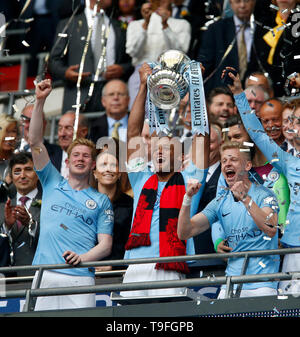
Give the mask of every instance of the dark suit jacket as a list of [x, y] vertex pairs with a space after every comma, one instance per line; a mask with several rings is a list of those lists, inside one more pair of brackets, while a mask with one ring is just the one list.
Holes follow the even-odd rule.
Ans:
[[208, 20], [207, 17], [209, 15], [213, 15], [217, 17], [221, 15], [220, 9], [223, 6], [216, 3], [224, 1], [222, 0], [209, 1], [209, 6], [205, 5], [208, 3], [206, 0], [190, 0], [188, 4], [188, 10], [190, 15], [183, 17], [190, 22], [192, 31], [191, 38], [190, 48], [188, 54], [191, 59], [196, 59], [197, 57], [199, 47], [204, 31], [200, 30]]
[[[210, 25], [204, 35], [199, 50], [197, 60], [202, 63], [205, 68], [204, 76], [204, 80], [217, 68], [221, 61], [223, 56], [231, 42], [234, 40], [235, 34], [235, 26], [233, 18], [231, 17], [222, 19]], [[205, 83], [205, 91], [207, 95], [214, 88], [218, 86], [224, 86], [221, 80], [221, 76], [223, 69], [227, 66], [231, 66], [238, 70], [239, 70], [239, 64], [237, 42], [236, 40], [232, 49], [214, 75]], [[250, 72], [258, 69], [258, 65], [255, 59], [255, 52], [252, 46], [252, 49], [247, 71], [245, 76]], [[254, 44], [256, 39], [256, 31], [253, 38]]]
[[60, 172], [62, 157], [62, 150], [60, 146], [58, 145], [49, 143], [46, 139], [44, 142], [44, 143], [51, 161], [58, 171]]
[[[108, 115], [104, 114], [99, 117], [90, 119], [89, 122], [89, 134], [88, 138], [94, 142], [96, 144], [98, 139], [102, 137], [108, 137], [109, 135], [109, 128], [108, 123], [107, 116]], [[128, 116], [129, 114], [131, 112], [128, 112]]]
[[[44, 140], [44, 144], [48, 152], [48, 154], [52, 163], [59, 172], [60, 172], [61, 167], [62, 155], [62, 150], [59, 145], [49, 143], [47, 140]], [[16, 193], [16, 189], [14, 185], [15, 184], [10, 184], [7, 190], [1, 183], [0, 188], [0, 202], [6, 202], [7, 198], [7, 197], [12, 198]], [[38, 184], [39, 188], [42, 188], [39, 181], [38, 180]]]
[[[221, 166], [220, 163], [209, 180], [205, 185], [198, 209], [198, 213], [202, 211], [208, 204], [212, 200], [215, 198], [219, 178], [221, 171]], [[211, 229], [209, 229], [204, 232], [194, 237], [195, 253], [200, 254], [215, 253], [214, 247], [211, 236]]]
[[[256, 48], [258, 52], [257, 55], [264, 69], [262, 70], [269, 74], [273, 83], [274, 94], [276, 98], [285, 95], [290, 95], [284, 91], [284, 85], [287, 77], [294, 72], [299, 72], [300, 66], [299, 60], [295, 60], [294, 56], [299, 54], [300, 48], [300, 38], [295, 35], [292, 30], [295, 25], [296, 27], [296, 21], [291, 22], [293, 15], [290, 15], [286, 23], [291, 25], [286, 27], [279, 39], [276, 47], [273, 59], [273, 63], [271, 66], [267, 61], [271, 47], [264, 41], [263, 37], [268, 31], [263, 27], [267, 26], [272, 28], [277, 25], [275, 21], [276, 16], [276, 12], [269, 10], [269, 14], [262, 18], [262, 25], [257, 25], [257, 31]], [[299, 4], [297, 8], [300, 8]]]
[[[18, 266], [23, 265], [31, 265], [34, 256], [38, 241], [39, 234], [40, 214], [40, 207], [36, 206], [31, 206], [29, 210], [37, 224], [36, 232], [35, 237], [30, 236], [28, 232], [28, 227], [22, 225], [19, 231], [16, 223], [12, 226], [10, 234], [12, 241], [12, 247], [14, 255], [14, 265]], [[0, 224], [2, 225], [4, 222], [4, 209], [5, 203], [0, 203]], [[35, 271], [28, 271], [30, 272], [21, 271], [17, 273], [18, 276], [33, 275]], [[42, 193], [40, 189], [34, 200], [42, 200]], [[16, 196], [11, 201], [12, 205], [16, 205]]]
[[114, 215], [114, 221], [113, 238], [112, 251], [110, 255], [104, 259], [107, 260], [120, 260], [124, 258], [125, 249], [125, 245], [128, 239], [129, 233], [130, 233], [132, 217], [133, 213], [133, 198], [124, 193], [121, 193], [117, 200], [113, 201], [112, 203]]
[[97, 140], [102, 137], [107, 137], [108, 135], [108, 126], [107, 115], [105, 114], [92, 121], [92, 123], [90, 123], [90, 132], [89, 137], [96, 145]]
[[[41, 39], [32, 39], [32, 35], [38, 36], [43, 38], [43, 43], [50, 38], [52, 43], [55, 32], [55, 28], [59, 18], [58, 13], [58, 9], [61, 3], [61, 0], [46, 0], [45, 4], [49, 11], [50, 24], [42, 26], [40, 25], [33, 34], [33, 27], [36, 27], [36, 19], [30, 23], [20, 22], [26, 19], [34, 17], [33, 9], [35, 1], [30, 1], [20, 20], [15, 20], [20, 14], [27, 0], [20, 0], [16, 1], [6, 0], [0, 0], [0, 13], [5, 14], [6, 22], [10, 22], [9, 28], [10, 30], [17, 29], [26, 29], [27, 33], [8, 35], [5, 44], [5, 48], [9, 50], [11, 54], [31, 53], [33, 48], [35, 50], [41, 43]], [[24, 38], [30, 45], [30, 48], [26, 47], [21, 43]]]
[[[49, 71], [54, 80], [64, 80], [64, 99], [62, 113], [75, 108], [71, 108], [76, 102], [76, 98], [77, 92], [76, 83], [65, 80], [65, 72], [68, 67], [72, 65], [80, 64], [86, 40], [81, 37], [87, 37], [88, 33], [88, 29], [86, 17], [84, 12], [82, 12], [75, 16], [73, 21], [66, 32], [68, 35], [67, 39], [58, 37], [58, 34], [62, 32], [67, 23], [68, 19], [61, 20], [57, 26], [57, 39], [61, 39], [58, 43], [54, 42], [54, 46], [51, 52], [49, 60]], [[130, 56], [126, 52], [126, 31], [122, 30], [118, 21], [113, 19], [112, 20], [112, 24], [115, 34], [115, 64], [121, 65], [124, 71], [123, 80], [127, 81], [133, 70]], [[90, 43], [87, 53], [83, 71], [94, 73], [94, 57]], [[81, 84], [81, 103], [85, 102], [92, 78], [91, 75], [89, 78], [82, 81]], [[101, 104], [100, 92], [99, 101], [99, 109]], [[66, 48], [67, 46], [67, 52], [64, 54]], [[99, 93], [94, 94], [99, 95]]]

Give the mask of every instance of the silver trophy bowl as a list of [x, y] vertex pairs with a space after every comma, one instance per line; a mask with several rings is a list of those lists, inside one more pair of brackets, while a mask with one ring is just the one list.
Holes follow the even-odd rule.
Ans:
[[183, 75], [188, 69], [190, 58], [180, 51], [176, 50], [170, 50], [159, 55], [158, 61], [159, 65], [154, 68], [154, 72], [150, 77], [148, 82], [150, 95], [151, 100], [156, 107], [163, 109], [172, 109], [178, 106], [180, 101], [186, 94], [189, 86]]

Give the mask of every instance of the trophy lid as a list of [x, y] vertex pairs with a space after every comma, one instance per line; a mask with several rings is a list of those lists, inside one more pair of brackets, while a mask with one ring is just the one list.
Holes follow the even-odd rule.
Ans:
[[158, 58], [158, 62], [161, 64], [162, 68], [167, 68], [173, 71], [182, 73], [186, 70], [182, 69], [183, 67], [188, 66], [188, 65], [191, 60], [186, 54], [181, 51], [177, 50], [168, 50], [160, 55]]

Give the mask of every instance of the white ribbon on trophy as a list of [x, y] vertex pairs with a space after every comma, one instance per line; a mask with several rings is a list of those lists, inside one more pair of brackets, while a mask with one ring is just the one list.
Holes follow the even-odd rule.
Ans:
[[203, 81], [201, 68], [200, 63], [195, 61], [190, 61], [189, 68], [187, 72], [182, 75], [189, 81], [190, 95], [191, 112], [192, 122], [192, 134], [200, 134], [205, 135], [205, 133], [209, 133], [209, 128], [207, 111], [205, 101], [205, 97]]

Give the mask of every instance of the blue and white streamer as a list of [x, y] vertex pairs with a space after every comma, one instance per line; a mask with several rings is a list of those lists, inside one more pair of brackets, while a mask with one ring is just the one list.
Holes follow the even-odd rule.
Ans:
[[203, 82], [202, 73], [200, 63], [195, 61], [191, 61], [189, 65], [188, 71], [183, 74], [189, 84], [190, 98], [191, 109], [192, 129], [192, 134], [200, 134], [205, 135], [205, 133], [209, 133], [209, 128], [205, 97]]
[[[184, 68], [188, 70], [181, 69], [180, 72], [188, 83], [189, 85], [189, 89], [191, 109], [192, 129], [192, 134], [203, 134], [201, 135], [209, 134], [209, 127], [208, 120], [205, 97], [203, 81], [201, 68], [199, 63], [195, 61], [190, 61], [187, 68], [185, 63]], [[168, 135], [170, 131], [168, 123], [168, 111], [157, 107], [154, 105], [150, 98], [150, 93], [148, 88], [147, 97], [147, 111], [151, 135], [155, 130], [158, 135], [161, 131]], [[158, 71], [160, 70], [160, 65], [157, 63], [148, 63], [151, 68]], [[181, 100], [186, 94], [183, 89], [180, 93]]]

